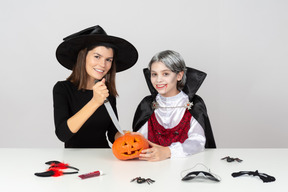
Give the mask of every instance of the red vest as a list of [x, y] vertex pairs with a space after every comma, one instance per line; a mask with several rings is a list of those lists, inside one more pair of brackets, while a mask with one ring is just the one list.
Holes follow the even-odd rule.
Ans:
[[161, 125], [159, 124], [157, 120], [154, 111], [153, 113], [148, 121], [148, 140], [159, 145], [164, 146], [169, 146], [174, 142], [179, 142], [183, 143], [188, 137], [188, 132], [190, 128], [190, 121], [192, 116], [188, 110], [186, 110], [181, 120], [178, 125], [170, 129], [166, 129]]

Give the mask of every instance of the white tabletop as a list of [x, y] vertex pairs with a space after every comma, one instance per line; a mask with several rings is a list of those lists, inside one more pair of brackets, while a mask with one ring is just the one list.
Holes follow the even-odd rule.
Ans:
[[[129, 191], [138, 192], [143, 191], [147, 192], [160, 191], [176, 191], [180, 192], [193, 191], [219, 191], [223, 192], [227, 191], [231, 192], [242, 191], [283, 191], [287, 188], [288, 178], [286, 174], [288, 170], [287, 162], [288, 156], [288, 149], [208, 149], [203, 152], [193, 155], [187, 158], [175, 159], [169, 159], [158, 162], [150, 162], [135, 160], [125, 161], [121, 161], [115, 158], [110, 149], [49, 149], [45, 148], [37, 149], [28, 149], [0, 148], [0, 172], [0, 192], [19, 191], [43, 191], [55, 192], [59, 191], [63, 192], [108, 191]], [[181, 172], [193, 167], [199, 163], [206, 165], [212, 173], [216, 174], [221, 177], [221, 182], [218, 183], [210, 181], [192, 180], [187, 182], [181, 181]], [[45, 178], [35, 176], [34, 173], [39, 172], [43, 172], [49, 167], [44, 163], [51, 160], [57, 160], [63, 162], [80, 169], [79, 174], [65, 175], [58, 177], [49, 177]], [[248, 176], [243, 176], [236, 178], [231, 177], [231, 173], [241, 171], [257, 171], [268, 174], [276, 178], [276, 182], [264, 183], [258, 177]], [[78, 175], [94, 171], [101, 170], [105, 173], [101, 176], [82, 180]], [[147, 183], [139, 184], [129, 181], [138, 176], [155, 180], [155, 183], [148, 185]], [[230, 163], [220, 159], [227, 156], [243, 159], [243, 162], [239, 163], [235, 161]], [[207, 171], [204, 167], [198, 166], [193, 170], [200, 170]]]

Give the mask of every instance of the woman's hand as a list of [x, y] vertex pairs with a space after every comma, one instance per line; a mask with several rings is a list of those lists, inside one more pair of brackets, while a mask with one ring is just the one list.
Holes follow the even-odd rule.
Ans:
[[82, 126], [93, 113], [103, 104], [105, 100], [109, 95], [108, 90], [105, 84], [105, 79], [102, 79], [102, 80], [96, 83], [93, 87], [93, 98], [81, 109], [74, 115], [67, 120], [67, 124], [72, 133], [75, 133], [79, 131], [79, 130]]
[[152, 148], [142, 150], [142, 151], [139, 158], [140, 160], [153, 161], [159, 161], [167, 159], [171, 157], [171, 152], [169, 148], [170, 147], [164, 147], [156, 144], [149, 141], [148, 142], [149, 144]]
[[99, 105], [99, 106], [103, 104], [105, 100], [109, 95], [109, 91], [105, 83], [105, 78], [102, 79], [102, 80], [96, 83], [93, 87], [93, 96], [92, 100], [98, 105]]

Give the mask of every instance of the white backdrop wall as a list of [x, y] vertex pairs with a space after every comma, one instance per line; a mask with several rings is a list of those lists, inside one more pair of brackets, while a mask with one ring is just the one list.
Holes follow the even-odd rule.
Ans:
[[62, 38], [84, 28], [99, 24], [105, 29], [108, 34], [122, 37], [134, 44], [139, 52], [139, 60], [133, 68], [117, 74], [117, 87], [120, 96], [117, 101], [120, 123], [124, 129], [131, 130], [133, 115], [138, 104], [143, 97], [149, 94], [142, 72], [153, 55], [162, 50], [171, 49], [180, 53], [185, 59], [187, 66], [205, 71], [208, 75], [198, 93], [206, 103], [217, 144], [219, 148], [240, 147], [246, 148], [265, 147], [288, 147], [288, 125], [287, 121], [288, 109], [287, 99], [288, 95], [287, 87], [288, 77], [287, 73], [288, 65], [288, 1], [280, 0], [149, 0], [142, 1], [132, 0], [84, 0], [80, 1], [60, 0], [39, 1], [35, 0], [0, 0], [0, 7], [0, 51], [1, 55], [0, 86], [1, 93], [0, 106], [0, 147], [63, 147], [63, 143], [56, 138], [54, 131], [52, 88], [57, 81], [66, 79], [70, 72], [61, 66], [55, 58], [55, 51]]

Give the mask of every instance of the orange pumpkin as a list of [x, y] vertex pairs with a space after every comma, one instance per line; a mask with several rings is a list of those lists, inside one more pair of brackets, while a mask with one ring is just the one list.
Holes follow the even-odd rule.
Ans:
[[112, 146], [112, 150], [115, 157], [121, 160], [126, 160], [131, 159], [138, 158], [140, 154], [143, 149], [147, 149], [149, 146], [148, 142], [143, 136], [135, 134], [131, 134], [129, 131], [122, 136], [115, 140]]

